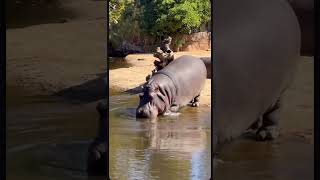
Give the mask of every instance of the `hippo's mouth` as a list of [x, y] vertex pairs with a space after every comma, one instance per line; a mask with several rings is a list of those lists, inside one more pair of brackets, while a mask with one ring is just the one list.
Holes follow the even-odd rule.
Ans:
[[158, 111], [156, 107], [151, 105], [151, 103], [149, 102], [147, 103], [141, 107], [138, 107], [136, 111], [136, 117], [141, 118], [152, 118], [152, 119], [157, 117], [158, 115]]

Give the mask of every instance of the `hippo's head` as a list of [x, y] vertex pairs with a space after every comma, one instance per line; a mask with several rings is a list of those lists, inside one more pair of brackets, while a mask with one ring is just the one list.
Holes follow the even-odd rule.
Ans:
[[158, 84], [154, 83], [152, 83], [145, 86], [142, 93], [139, 94], [140, 100], [139, 106], [138, 107], [136, 111], [136, 116], [140, 118], [149, 118], [153, 119], [157, 117], [159, 114], [163, 114], [165, 111], [167, 102], [167, 98], [162, 94]]

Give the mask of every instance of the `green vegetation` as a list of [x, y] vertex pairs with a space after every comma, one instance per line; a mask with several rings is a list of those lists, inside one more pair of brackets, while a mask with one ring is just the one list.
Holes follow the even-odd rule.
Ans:
[[165, 36], [169, 35], [176, 39], [172, 42], [179, 46], [183, 43], [182, 35], [201, 31], [210, 21], [210, 6], [211, 8], [210, 0], [111, 0], [109, 3], [109, 16], [110, 38], [111, 42], [115, 47], [120, 45], [119, 43], [125, 41], [133, 43], [142, 43], [147, 39], [158, 40]]
[[118, 23], [118, 22], [121, 17], [121, 16], [126, 9], [126, 8], [132, 4], [133, 0], [109, 0], [109, 25], [119, 24]]
[[144, 8], [141, 20], [142, 24], [141, 28], [145, 30], [149, 35], [156, 36], [160, 36], [171, 35], [171, 36], [183, 34], [189, 34], [198, 30], [199, 30], [200, 26], [209, 22], [210, 18], [210, 0], [155, 0], [142, 4]]
[[134, 0], [110, 0], [109, 3], [109, 38], [114, 47], [119, 47], [122, 42], [126, 41], [131, 42], [135, 42], [140, 41], [141, 30], [140, 29], [139, 21], [141, 13], [140, 14], [141, 9], [137, 7]]

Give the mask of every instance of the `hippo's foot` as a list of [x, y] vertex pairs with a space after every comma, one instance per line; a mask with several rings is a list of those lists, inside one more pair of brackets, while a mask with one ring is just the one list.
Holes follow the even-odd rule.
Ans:
[[200, 98], [200, 94], [196, 96], [190, 103], [192, 107], [199, 107], [200, 103], [199, 102]]
[[149, 76], [146, 76], [146, 81], [148, 81], [151, 77], [151, 75], [147, 75]]
[[276, 139], [279, 135], [280, 130], [278, 124], [280, 117], [280, 100], [278, 100], [272, 107], [272, 108], [263, 115], [262, 120], [262, 125], [260, 121], [260, 126], [257, 132], [256, 131], [256, 136], [257, 140], [263, 141], [266, 140], [272, 140]]
[[259, 129], [256, 134], [256, 139], [259, 141], [272, 140], [276, 139], [279, 135], [279, 128], [276, 126], [271, 126], [267, 127], [263, 129]]
[[192, 105], [190, 106], [195, 107], [199, 107], [200, 103], [198, 102], [194, 102], [190, 104]]

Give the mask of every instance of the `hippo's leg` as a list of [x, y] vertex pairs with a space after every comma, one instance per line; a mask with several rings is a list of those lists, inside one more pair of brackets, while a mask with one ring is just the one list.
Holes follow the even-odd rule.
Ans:
[[200, 102], [199, 104], [200, 96], [200, 94], [196, 96], [191, 102], [191, 106], [194, 107], [199, 107]]
[[150, 75], [146, 76], [146, 81], [148, 81], [151, 77], [153, 75]]
[[261, 116], [246, 130], [249, 131], [255, 131], [256, 132], [262, 127], [263, 123], [263, 116]]
[[175, 116], [179, 115], [181, 113], [178, 113], [178, 111], [180, 107], [180, 105], [176, 104], [172, 104], [169, 109], [170, 110], [167, 110], [164, 114], [164, 115]]
[[280, 117], [281, 103], [280, 99], [279, 99], [270, 110], [266, 112], [263, 116], [263, 118], [262, 127], [258, 130], [257, 135], [257, 139], [260, 140], [271, 140], [276, 139], [279, 135], [279, 123]]

